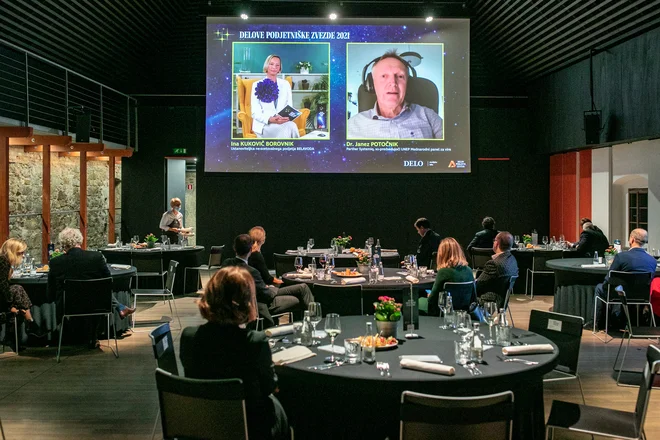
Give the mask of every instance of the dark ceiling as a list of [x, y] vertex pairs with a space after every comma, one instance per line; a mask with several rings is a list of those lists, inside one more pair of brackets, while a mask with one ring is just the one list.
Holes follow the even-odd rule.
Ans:
[[[178, 0], [0, 0], [0, 38], [123, 92], [135, 94], [205, 94], [205, 14], [234, 16], [246, 8], [252, 16], [325, 16], [329, 2]], [[471, 59], [472, 95], [523, 95], [529, 82], [587, 58], [591, 49], [605, 49], [660, 25], [660, 0], [615, 1], [611, 0], [478, 0], [437, 2], [380, 0], [376, 1], [342, 1], [338, 7], [342, 17], [422, 17], [430, 8], [437, 17], [471, 17]]]

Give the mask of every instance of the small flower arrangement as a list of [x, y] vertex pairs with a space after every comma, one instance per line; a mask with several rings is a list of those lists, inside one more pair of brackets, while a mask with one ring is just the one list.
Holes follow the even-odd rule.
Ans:
[[605, 249], [604, 254], [607, 256], [614, 256], [618, 253], [616, 248], [612, 245], [609, 246], [609, 247]]
[[532, 238], [531, 235], [527, 234], [524, 234], [523, 237], [523, 241], [525, 244], [530, 243], [532, 242]]
[[360, 265], [369, 265], [371, 260], [371, 258], [369, 254], [363, 251], [359, 250], [357, 252], [357, 264]]
[[157, 238], [153, 233], [151, 233], [146, 236], [145, 235], [145, 240], [148, 244], [149, 242], [153, 243], [157, 242], [158, 239]]
[[401, 318], [401, 308], [402, 304], [396, 303], [394, 298], [389, 297], [385, 296], [378, 297], [378, 302], [374, 302], [375, 312], [375, 317], [377, 321], [399, 321]]
[[279, 89], [277, 83], [266, 77], [265, 79], [257, 83], [255, 90], [255, 95], [261, 102], [268, 103], [274, 102], [278, 98], [279, 94]]
[[338, 246], [342, 246], [346, 247], [350, 242], [352, 240], [352, 236], [348, 235], [349, 236], [343, 235], [345, 236], [340, 235], [339, 236], [335, 238], [335, 242]]
[[306, 70], [311, 71], [312, 67], [312, 66], [311, 62], [307, 61], [301, 61], [296, 64], [296, 68], [299, 70]]

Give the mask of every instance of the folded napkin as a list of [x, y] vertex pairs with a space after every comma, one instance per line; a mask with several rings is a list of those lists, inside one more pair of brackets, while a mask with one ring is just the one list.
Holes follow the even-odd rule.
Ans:
[[442, 363], [441, 359], [436, 355], [402, 355], [398, 357], [401, 360], [411, 360], [415, 361], [431, 363], [440, 364]]
[[415, 283], [419, 283], [419, 279], [410, 275], [408, 275], [407, 277], [406, 275], [406, 280], [407, 280], [412, 283], [415, 284]]
[[381, 249], [382, 252], [395, 253], [399, 252], [398, 251], [397, 249]]
[[272, 359], [275, 365], [285, 365], [309, 358], [317, 355], [306, 347], [302, 346], [293, 346], [293, 347], [286, 349], [280, 351], [272, 355]]
[[400, 359], [400, 366], [403, 368], [427, 372], [437, 374], [452, 376], [455, 374], [455, 368], [451, 366], [447, 366], [439, 364], [424, 362], [408, 359]]
[[515, 346], [503, 347], [502, 350], [503, 355], [511, 355], [532, 354], [553, 353], [554, 350], [551, 344], [531, 344], [533, 345], [519, 346]]
[[366, 278], [362, 277], [357, 277], [355, 278], [344, 278], [341, 280], [341, 284], [346, 285], [353, 284], [357, 284], [362, 283], [367, 281]]
[[130, 265], [120, 264], [111, 264], [110, 266], [114, 269], [123, 270], [127, 270], [131, 268], [131, 266]]
[[602, 267], [606, 267], [606, 264], [604, 263], [597, 263], [593, 264], [581, 264], [581, 268], [591, 268]]
[[114, 248], [116, 247], [116, 243], [108, 243], [107, 246], [109, 248]]
[[399, 276], [391, 276], [387, 277], [384, 277], [383, 280], [388, 281], [392, 281], [399, 280], [403, 279]]
[[291, 334], [295, 331], [294, 330], [293, 324], [289, 324], [291, 325], [285, 325], [273, 327], [265, 330], [265, 332], [266, 336], [271, 337], [276, 337]]
[[326, 345], [322, 346], [318, 346], [318, 350], [323, 351], [330, 353], [333, 353], [333, 346], [334, 348], [334, 354], [338, 354], [341, 355], [345, 354], [345, 348], [337, 345], [331, 346], [333, 345]]
[[292, 273], [287, 275], [288, 278], [296, 278], [307, 279], [311, 279], [313, 278], [313, 274], [310, 272], [304, 272], [300, 273]]
[[399, 271], [401, 272], [397, 272], [397, 274], [405, 276], [408, 275], [408, 272], [404, 271]]

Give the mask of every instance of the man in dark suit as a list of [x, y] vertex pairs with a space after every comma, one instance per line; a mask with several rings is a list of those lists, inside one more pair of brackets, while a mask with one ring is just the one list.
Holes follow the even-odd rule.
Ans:
[[[646, 230], [639, 228], [631, 231], [629, 238], [629, 251], [618, 253], [613, 260], [610, 270], [626, 272], [650, 272], [653, 279], [657, 266], [656, 260], [644, 250], [643, 246], [648, 242], [648, 234]], [[600, 301], [596, 301], [596, 329], [604, 329], [605, 319], [605, 312], [604, 303]], [[605, 277], [603, 283], [597, 285], [594, 294], [606, 300], [607, 297], [607, 287], [604, 285], [610, 282], [609, 275]], [[610, 308], [616, 317], [620, 314], [620, 306]], [[593, 322], [585, 323], [585, 328], [593, 327]], [[620, 283], [613, 281], [613, 288]]]
[[224, 260], [222, 267], [233, 266], [238, 266], [245, 267], [250, 273], [254, 279], [255, 283], [257, 304], [260, 317], [264, 318], [264, 329], [275, 325], [271, 315], [298, 310], [307, 310], [309, 303], [314, 301], [312, 293], [307, 284], [299, 284], [278, 288], [266, 285], [258, 270], [248, 265], [248, 260], [252, 250], [253, 241], [249, 234], [241, 234], [234, 239], [234, 250], [236, 253], [236, 258], [231, 258]]
[[494, 256], [484, 266], [483, 270], [476, 281], [477, 296], [484, 301], [496, 301], [501, 308], [503, 306], [509, 279], [512, 275], [518, 275], [518, 266], [515, 258], [510, 251], [513, 245], [513, 237], [509, 232], [504, 231], [497, 233], [493, 245]]
[[581, 233], [579, 241], [573, 245], [577, 250], [578, 256], [585, 257], [594, 257], [594, 252], [598, 252], [598, 256], [603, 256], [605, 250], [610, 246], [607, 238], [602, 231], [590, 222], [585, 222], [583, 225], [583, 232]]
[[472, 240], [467, 247], [467, 251], [470, 252], [472, 248], [490, 248], [493, 246], [493, 242], [498, 232], [495, 228], [495, 220], [491, 217], [485, 217], [482, 221], [483, 230], [477, 232]]
[[437, 251], [441, 240], [441, 236], [431, 229], [431, 222], [425, 218], [418, 218], [414, 225], [419, 235], [422, 237], [419, 242], [416, 255], [418, 266], [423, 266], [430, 267], [433, 253]]
[[[65, 287], [65, 279], [85, 280], [111, 277], [110, 271], [104, 257], [100, 252], [86, 251], [81, 248], [83, 240], [82, 234], [78, 229], [66, 228], [57, 236], [65, 254], [51, 259], [48, 277], [48, 288], [50, 292], [55, 292], [58, 316], [59, 321], [63, 313], [63, 294]], [[97, 336], [97, 329], [101, 317], [87, 317], [87, 327], [89, 348], [95, 348], [100, 346]], [[119, 303], [113, 295], [112, 303], [122, 319], [133, 313], [136, 310]]]

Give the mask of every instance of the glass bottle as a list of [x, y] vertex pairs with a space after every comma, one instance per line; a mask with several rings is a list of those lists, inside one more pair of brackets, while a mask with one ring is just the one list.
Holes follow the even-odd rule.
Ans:
[[48, 248], [48, 262], [50, 262], [51, 257], [55, 250], [55, 246], [54, 243], [50, 242], [49, 241]]
[[498, 325], [496, 331], [496, 341], [498, 345], [503, 346], [509, 346], [511, 338], [511, 329], [506, 318], [506, 310], [502, 307], [499, 312]]
[[301, 331], [301, 345], [306, 346], [311, 346], [313, 342], [312, 335], [313, 327], [311, 321], [310, 314], [309, 310], [305, 310], [304, 313], [303, 323]]
[[382, 255], [382, 251], [380, 242], [380, 238], [379, 240], [378, 238], [375, 247], [374, 254], [377, 254], [379, 257], [379, 259]]
[[366, 322], [366, 332], [362, 340], [362, 361], [366, 363], [371, 364], [376, 361], [376, 350], [375, 335], [373, 329], [373, 322]]
[[471, 355], [471, 360], [478, 362], [481, 362], [483, 359], [483, 344], [479, 332], [480, 324], [476, 321], [473, 325], [473, 332], [470, 350]]
[[599, 259], [598, 252], [596, 251], [594, 251], [593, 258], [593, 264], [597, 264], [599, 263]]

